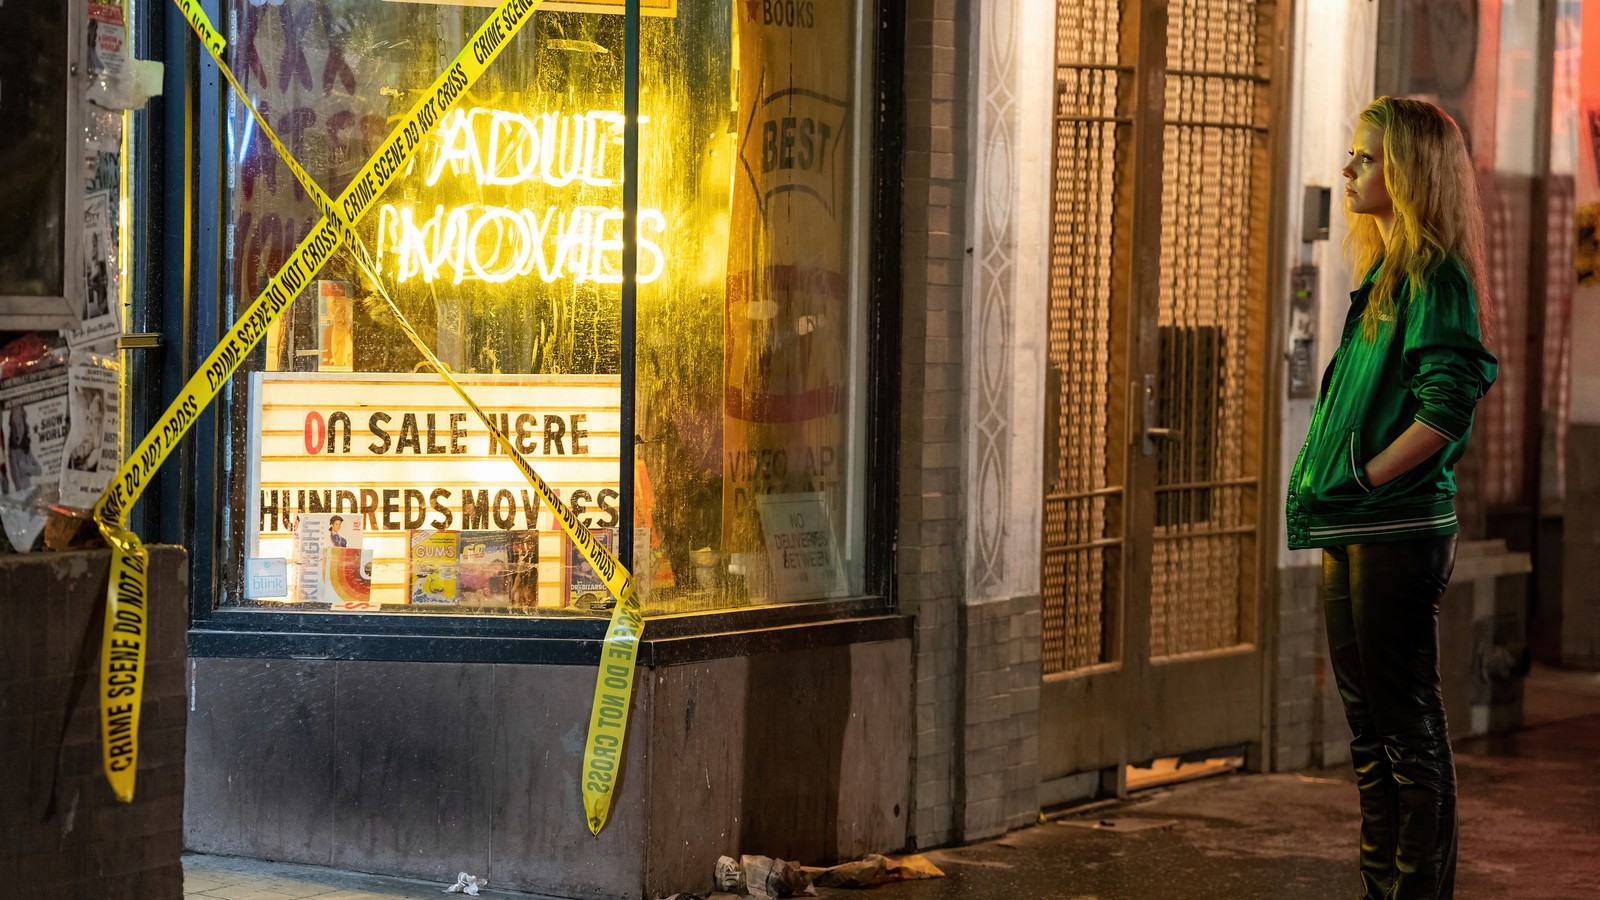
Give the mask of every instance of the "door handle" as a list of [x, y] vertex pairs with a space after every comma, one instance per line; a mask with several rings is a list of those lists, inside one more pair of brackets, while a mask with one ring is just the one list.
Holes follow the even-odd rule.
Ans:
[[158, 349], [163, 346], [163, 336], [159, 333], [150, 333], [125, 333], [117, 337], [117, 350], [137, 350]]
[[1144, 374], [1142, 388], [1136, 381], [1133, 386], [1136, 393], [1142, 392], [1139, 402], [1142, 412], [1139, 431], [1142, 452], [1147, 456], [1155, 453], [1155, 440], [1178, 442], [1183, 439], [1182, 429], [1155, 426], [1155, 406], [1156, 376], [1152, 374]]

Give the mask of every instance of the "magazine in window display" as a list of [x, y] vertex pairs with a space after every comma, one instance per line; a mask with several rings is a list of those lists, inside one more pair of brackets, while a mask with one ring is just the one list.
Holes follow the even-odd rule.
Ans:
[[[464, 531], [459, 533], [456, 576], [460, 602], [467, 605], [504, 607], [513, 605], [513, 595], [520, 578], [533, 586], [534, 601], [516, 605], [536, 606], [537, 564], [537, 532], [517, 531]], [[531, 573], [531, 581], [526, 580]]]
[[317, 283], [313, 282], [298, 297], [282, 320], [289, 327], [288, 360], [287, 367], [290, 371], [303, 372], [317, 372], [321, 356], [321, 349], [318, 337], [317, 319], [318, 307], [316, 295]]
[[371, 599], [372, 575], [371, 571], [373, 555], [370, 549], [336, 545], [329, 548], [324, 566], [323, 584], [324, 592], [332, 610], [359, 611], [377, 609]]
[[513, 537], [509, 549], [512, 572], [510, 583], [510, 601], [512, 606], [528, 608], [539, 606], [539, 532], [532, 530], [512, 531]]
[[410, 532], [410, 550], [408, 561], [409, 602], [413, 604], [441, 604], [454, 605], [460, 602], [457, 580], [458, 537], [456, 531], [436, 531], [423, 530]]
[[116, 473], [119, 464], [118, 441], [118, 375], [116, 364], [105, 357], [74, 352], [69, 369], [69, 425], [67, 434], [65, 462], [60, 472], [60, 503], [78, 509], [91, 509]]
[[[302, 603], [329, 603], [335, 606], [358, 601], [351, 595], [357, 588], [349, 581], [360, 568], [363, 518], [357, 514], [323, 513], [298, 513], [293, 520], [293, 547], [290, 559], [291, 577], [295, 587], [295, 601]], [[357, 563], [353, 565], [346, 551], [355, 551]]]
[[[575, 541], [563, 540], [566, 563], [564, 567], [567, 578], [565, 594], [568, 606], [579, 609], [596, 610], [606, 610], [614, 607], [615, 601], [604, 581], [592, 567]], [[597, 543], [614, 553], [616, 528], [597, 528], [589, 530]]]
[[[321, 281], [315, 281], [300, 293], [279, 318], [269, 326], [265, 340], [265, 371], [317, 372], [323, 356], [319, 325], [319, 297]], [[264, 289], [269, 277], [262, 273], [257, 292]]]

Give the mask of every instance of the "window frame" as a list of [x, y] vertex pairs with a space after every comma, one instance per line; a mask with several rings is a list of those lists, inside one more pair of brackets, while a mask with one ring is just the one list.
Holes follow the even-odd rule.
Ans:
[[[89, 20], [86, 4], [67, 3], [65, 16], [66, 66], [64, 90], [56, 100], [59, 107], [64, 109], [64, 127], [62, 135], [62, 209], [60, 259], [62, 266], [60, 291], [34, 294], [0, 294], [0, 330], [11, 331], [68, 329], [80, 326], [79, 313], [85, 303], [84, 256], [81, 221], [87, 179], [83, 167], [83, 137], [89, 118], [85, 108], [84, 92], [88, 79], [82, 36]], [[42, 221], [35, 228], [45, 227]]]
[[[242, 513], [228, 506], [228, 479], [245, 477], [228, 456], [233, 404], [247, 402], [232, 378], [158, 477], [156, 488], [132, 518], [161, 540], [191, 548], [189, 654], [196, 657], [312, 658], [570, 664], [593, 664], [609, 622], [603, 617], [427, 613], [338, 613], [217, 606], [216, 591], [232, 517]], [[867, 154], [866, 288], [865, 381], [850, 389], [867, 391], [864, 475], [868, 538], [864, 550], [864, 592], [843, 598], [652, 616], [640, 657], [646, 665], [746, 652], [765, 645], [750, 634], [795, 625], [832, 622], [843, 629], [830, 640], [876, 640], [901, 636], [902, 627], [871, 624], [895, 612], [894, 550], [898, 508], [897, 485], [901, 187], [898, 177], [903, 135], [904, 8], [897, 0], [865, 0], [864, 57], [874, 64], [866, 94], [875, 102], [876, 114], [866, 117], [871, 144]], [[149, 422], [226, 329], [236, 311], [224, 309], [225, 84], [208, 56], [197, 53], [186, 23], [171, 2], [149, 0], [139, 5], [144, 34], [160, 35], [151, 47], [166, 62], [169, 92], [132, 173], [141, 188], [178, 182], [182, 190], [166, 190], [151, 228], [135, 231], [136, 287], [145, 291], [146, 322], [164, 335], [160, 396], [146, 390], [133, 398], [133, 421]], [[224, 0], [199, 0], [213, 21], [225, 22]], [[632, 398], [637, 366], [622, 371], [623, 398]], [[145, 207], [155, 204], [154, 195], [134, 199]]]

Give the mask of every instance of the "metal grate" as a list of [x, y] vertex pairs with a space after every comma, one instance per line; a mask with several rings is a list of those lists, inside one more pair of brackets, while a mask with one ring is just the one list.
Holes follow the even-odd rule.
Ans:
[[1123, 99], [1131, 74], [1119, 62], [1120, 4], [1114, 0], [1076, 2], [1059, 3], [1057, 43], [1058, 76], [1055, 133], [1049, 329], [1049, 410], [1056, 437], [1046, 465], [1043, 579], [1044, 669], [1052, 674], [1108, 661], [1112, 616], [1120, 590], [1123, 486], [1115, 453], [1124, 428], [1112, 419], [1111, 392], [1119, 362], [1112, 357], [1114, 227], [1117, 219], [1117, 179], [1127, 137], [1127, 117]]
[[1151, 655], [1158, 656], [1215, 649], [1239, 644], [1246, 603], [1253, 603], [1262, 380], [1260, 371], [1267, 234], [1264, 202], [1270, 175], [1263, 114], [1266, 92], [1258, 50], [1259, 25], [1271, 6], [1250, 0], [1175, 0], [1169, 4], [1160, 312], [1164, 424], [1185, 430], [1182, 441], [1162, 451], [1156, 486], [1157, 519], [1152, 576]]
[[1120, 62], [1121, 14], [1121, 0], [1058, 0], [1056, 21], [1057, 25], [1056, 43], [1058, 66], [1075, 67], [1101, 65], [1114, 65]]

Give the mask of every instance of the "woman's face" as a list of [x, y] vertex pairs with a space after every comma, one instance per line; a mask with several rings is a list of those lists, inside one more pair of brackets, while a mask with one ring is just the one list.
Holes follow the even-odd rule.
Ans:
[[1345, 207], [1350, 213], [1387, 216], [1392, 214], [1393, 208], [1384, 177], [1383, 130], [1361, 120], [1355, 132], [1348, 162], [1341, 172], [1345, 180]]
[[85, 441], [92, 440], [98, 442], [102, 437], [101, 432], [104, 426], [104, 412], [103, 403], [97, 394], [86, 405], [84, 436]]

